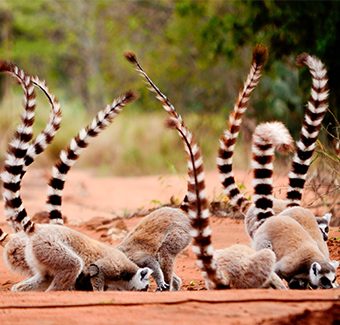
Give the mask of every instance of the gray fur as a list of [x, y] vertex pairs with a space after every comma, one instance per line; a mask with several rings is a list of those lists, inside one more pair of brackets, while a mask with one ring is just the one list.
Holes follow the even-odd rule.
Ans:
[[[24, 280], [13, 287], [12, 290], [16, 291], [39, 290], [53, 291], [58, 290], [67, 290], [75, 286], [77, 278], [83, 273], [88, 274], [88, 270], [91, 264], [99, 263], [103, 270], [111, 270], [105, 274], [109, 277], [104, 277], [102, 285], [93, 286], [93, 290], [104, 290], [106, 284], [110, 282], [120, 282], [123, 273], [128, 273], [139, 276], [143, 270], [143, 277], [137, 279], [133, 276], [133, 281], [128, 281], [124, 287], [127, 290], [146, 290], [149, 284], [149, 277], [152, 271], [147, 268], [140, 269], [123, 254], [115, 248], [106, 245], [88, 237], [74, 230], [58, 225], [36, 224], [34, 234], [30, 234], [30, 239], [26, 247], [26, 260], [28, 265], [34, 272], [34, 276]], [[117, 284], [118, 288], [122, 285]]]
[[[338, 266], [338, 262], [329, 260], [321, 251], [318, 245], [322, 240], [317, 243], [306, 229], [296, 220], [292, 216], [298, 217], [299, 215], [306, 216], [312, 212], [302, 207], [295, 207], [284, 211], [276, 217], [269, 218], [259, 227], [254, 236], [252, 246], [256, 251], [265, 248], [270, 244], [277, 260], [275, 267], [275, 272], [289, 283], [294, 279], [301, 279], [302, 282], [318, 288], [326, 287], [322, 283], [325, 276], [332, 279], [332, 283], [335, 278], [336, 270]], [[316, 272], [310, 273], [314, 265], [318, 265], [321, 267]], [[321, 238], [320, 230], [317, 230], [319, 234]], [[310, 274], [314, 274], [313, 278]]]
[[153, 212], [141, 220], [137, 225], [116, 248], [122, 252], [132, 261], [141, 267], [148, 267], [153, 271], [152, 275], [157, 285], [157, 291], [162, 291], [168, 289], [172, 291], [179, 290], [182, 282], [180, 278], [173, 273], [175, 261], [179, 253], [185, 249], [190, 243], [192, 238], [189, 233], [191, 228], [188, 215], [181, 210], [168, 207], [164, 207]]

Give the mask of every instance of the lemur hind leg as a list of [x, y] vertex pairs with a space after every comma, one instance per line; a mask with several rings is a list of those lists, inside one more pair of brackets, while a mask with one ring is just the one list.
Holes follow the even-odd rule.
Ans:
[[175, 291], [179, 290], [182, 282], [178, 276], [173, 273], [174, 269], [175, 261], [178, 255], [183, 249], [189, 245], [191, 239], [189, 235], [180, 230], [176, 231], [169, 232], [158, 251], [158, 254], [157, 254], [160, 265], [163, 272], [165, 282], [170, 284], [170, 291]]
[[168, 290], [170, 286], [169, 282], [166, 282], [164, 278], [163, 272], [159, 263], [155, 257], [151, 255], [146, 255], [148, 256], [143, 255], [139, 259], [135, 260], [136, 264], [142, 267], [148, 267], [153, 271], [152, 276], [155, 281], [157, 285], [157, 287], [156, 291], [163, 291]]
[[80, 257], [64, 244], [58, 241], [52, 241], [51, 240], [44, 242], [32, 243], [32, 253], [37, 261], [38, 265], [42, 265], [46, 269], [53, 275], [53, 279], [46, 291], [52, 291], [67, 290], [75, 285], [77, 279], [83, 268], [84, 263]]
[[181, 278], [174, 273], [173, 272], [172, 283], [171, 291], [178, 291], [180, 289], [182, 282]]
[[24, 280], [15, 285], [10, 289], [13, 291], [45, 291], [48, 287], [52, 281], [52, 277], [48, 276], [41, 275], [40, 273], [36, 273], [35, 275]]

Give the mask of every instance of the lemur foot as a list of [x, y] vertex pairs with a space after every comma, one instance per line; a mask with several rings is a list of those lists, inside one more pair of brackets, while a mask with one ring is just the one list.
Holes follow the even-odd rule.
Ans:
[[159, 284], [155, 291], [165, 291], [169, 289], [170, 285], [164, 282], [160, 284]]

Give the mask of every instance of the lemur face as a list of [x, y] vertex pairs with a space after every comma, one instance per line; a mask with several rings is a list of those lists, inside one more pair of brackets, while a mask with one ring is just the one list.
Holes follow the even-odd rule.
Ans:
[[322, 217], [316, 217], [316, 220], [320, 229], [320, 230], [322, 233], [324, 241], [327, 241], [328, 237], [329, 229], [330, 220], [332, 215], [331, 213], [327, 213]]
[[319, 263], [315, 262], [312, 265], [310, 271], [310, 277], [312, 289], [313, 288], [330, 289], [336, 286], [337, 286], [336, 281], [336, 270], [339, 265], [339, 261], [332, 261], [322, 266]]
[[126, 277], [123, 273], [121, 276], [121, 278], [117, 279], [111, 279], [107, 281], [106, 280], [107, 289], [109, 290], [126, 291], [124, 290], [135, 291], [147, 291], [149, 287], [150, 281], [150, 275], [152, 274], [152, 270], [146, 267], [147, 268], [142, 268], [137, 271], [136, 274], [131, 277], [130, 276]]

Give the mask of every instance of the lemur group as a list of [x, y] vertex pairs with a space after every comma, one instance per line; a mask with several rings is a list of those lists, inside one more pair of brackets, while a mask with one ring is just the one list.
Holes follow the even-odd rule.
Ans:
[[[124, 107], [139, 96], [131, 89], [100, 111], [91, 123], [81, 130], [61, 153], [52, 170], [52, 175], [47, 185], [46, 209], [50, 220], [48, 224], [34, 223], [27, 213], [20, 194], [21, 182], [28, 168], [52, 141], [60, 127], [61, 117], [60, 103], [50, 91], [45, 82], [34, 76], [28, 74], [11, 62], [0, 59], [0, 71], [12, 75], [24, 89], [24, 108], [21, 119], [9, 144], [2, 173], [3, 194], [6, 219], [12, 231], [9, 235], [0, 229], [0, 240], [6, 265], [13, 271], [28, 277], [12, 287], [12, 291], [24, 291], [87, 290], [92, 291], [115, 290], [148, 291], [151, 276], [157, 284], [157, 291], [180, 291], [182, 280], [173, 271], [178, 254], [190, 245], [197, 258], [197, 265], [201, 269], [207, 289], [243, 289], [250, 288], [295, 289], [327, 289], [337, 287], [336, 274], [339, 262], [330, 259], [327, 244], [329, 214], [319, 218], [300, 204], [305, 181], [324, 115], [328, 107], [328, 85], [327, 72], [322, 62], [314, 56], [304, 53], [297, 57], [296, 64], [308, 66], [312, 79], [311, 93], [306, 108], [299, 139], [296, 144], [284, 124], [278, 121], [258, 124], [252, 136], [252, 161], [254, 194], [251, 201], [242, 194], [236, 184], [232, 168], [233, 155], [243, 118], [251, 95], [260, 80], [262, 69], [268, 56], [267, 47], [257, 44], [253, 50], [250, 70], [229, 117], [228, 126], [221, 137], [217, 160], [217, 165], [223, 189], [231, 204], [239, 209], [244, 217], [246, 231], [250, 238], [251, 246], [236, 244], [224, 249], [214, 250], [211, 238], [209, 203], [205, 194], [205, 180], [202, 153], [193, 136], [174, 107], [149, 77], [137, 60], [136, 55], [129, 51], [124, 52], [125, 57], [146, 82], [170, 116], [166, 121], [166, 126], [177, 131], [183, 141], [187, 159], [188, 173], [187, 192], [179, 208], [162, 207], [143, 218], [118, 246], [113, 247], [102, 243], [64, 225], [61, 209], [63, 188], [69, 171], [90, 141], [108, 126]], [[293, 152], [286, 201], [273, 198], [273, 163], [275, 151], [286, 153]], [[33, 129], [36, 101], [35, 87], [48, 97], [51, 107], [49, 120], [44, 130], [33, 139]]]

